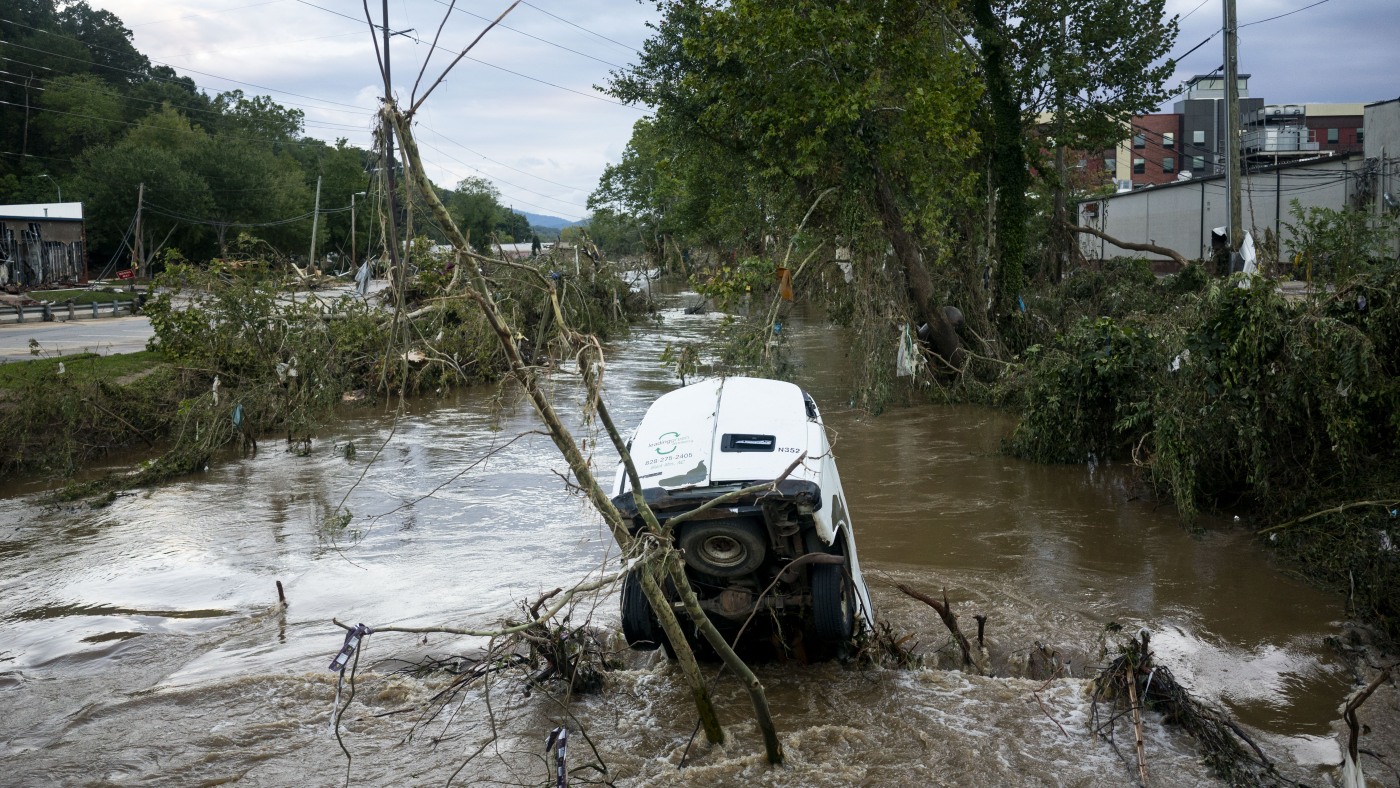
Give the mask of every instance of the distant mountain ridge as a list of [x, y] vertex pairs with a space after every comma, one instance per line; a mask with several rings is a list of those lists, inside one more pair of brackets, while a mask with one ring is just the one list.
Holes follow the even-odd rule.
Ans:
[[526, 217], [532, 227], [555, 229], [562, 229], [568, 227], [587, 225], [588, 220], [571, 221], [560, 217], [537, 214], [519, 210], [515, 211]]

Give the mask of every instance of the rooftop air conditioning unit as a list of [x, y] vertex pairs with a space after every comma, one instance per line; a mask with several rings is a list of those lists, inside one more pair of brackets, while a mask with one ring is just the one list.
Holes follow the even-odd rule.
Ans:
[[1125, 192], [1129, 192], [1133, 190], [1133, 185], [1131, 180], [1115, 180], [1116, 191], [1120, 193]]

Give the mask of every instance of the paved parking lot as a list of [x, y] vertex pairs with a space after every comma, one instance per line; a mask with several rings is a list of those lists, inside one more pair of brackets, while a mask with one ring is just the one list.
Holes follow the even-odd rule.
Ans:
[[105, 355], [142, 351], [153, 333], [149, 320], [143, 316], [124, 317], [65, 322], [32, 322], [0, 325], [0, 362], [27, 360], [35, 358], [30, 345], [31, 339], [38, 342], [39, 355], [44, 357], [89, 352]]

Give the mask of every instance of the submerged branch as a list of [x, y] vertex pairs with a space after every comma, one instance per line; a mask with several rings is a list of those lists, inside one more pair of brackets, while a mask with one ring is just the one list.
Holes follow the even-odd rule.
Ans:
[[1256, 531], [1256, 536], [1284, 529], [1313, 519], [1331, 514], [1340, 514], [1351, 508], [1368, 507], [1382, 507], [1388, 509], [1393, 509], [1400, 506], [1400, 500], [1366, 500], [1346, 503], [1304, 516], [1296, 518], [1268, 527]]
[[961, 630], [957, 620], [957, 614], [953, 613], [945, 591], [942, 602], [904, 584], [900, 583], [895, 586], [903, 593], [932, 607], [938, 614], [958, 644], [962, 654], [964, 666], [973, 667], [979, 675], [985, 675], [986, 671], [980, 659], [974, 659], [970, 643]]

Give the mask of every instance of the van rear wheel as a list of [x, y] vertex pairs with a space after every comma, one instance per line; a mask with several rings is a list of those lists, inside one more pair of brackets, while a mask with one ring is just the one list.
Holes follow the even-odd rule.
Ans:
[[853, 588], [847, 577], [846, 566], [838, 564], [822, 564], [813, 566], [810, 573], [814, 632], [821, 641], [827, 645], [839, 647], [849, 643], [854, 631], [855, 607]]

